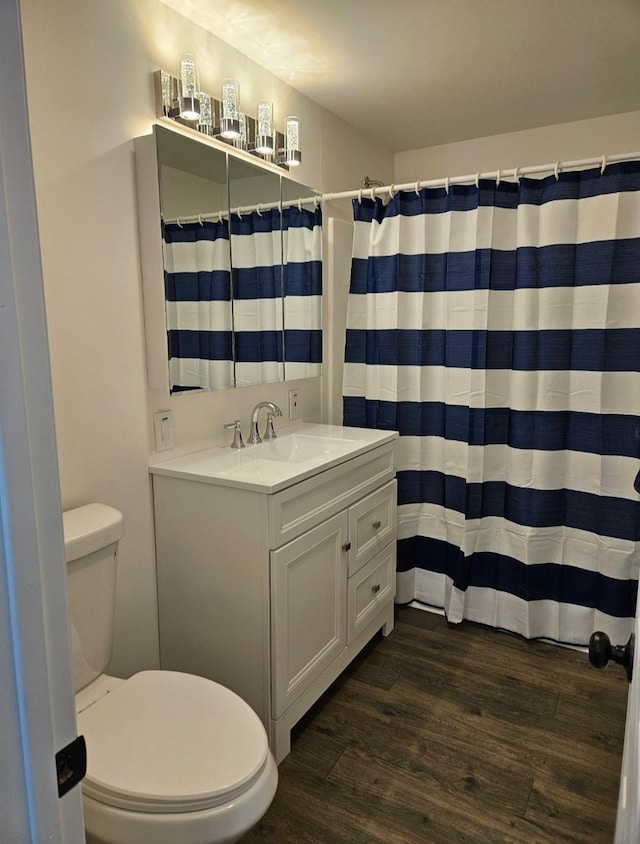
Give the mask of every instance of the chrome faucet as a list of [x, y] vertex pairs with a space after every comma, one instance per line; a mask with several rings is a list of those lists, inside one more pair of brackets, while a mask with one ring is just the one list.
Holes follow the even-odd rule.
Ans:
[[260, 411], [263, 407], [268, 409], [267, 422], [263, 439], [268, 440], [277, 438], [273, 423], [273, 416], [282, 417], [282, 412], [279, 407], [272, 402], [268, 401], [258, 403], [253, 410], [251, 417], [251, 432], [248, 441], [251, 444], [256, 444], [262, 442], [258, 427], [258, 420]]
[[233, 449], [240, 449], [245, 448], [245, 444], [243, 440], [241, 429], [241, 425], [240, 420], [233, 420], [233, 421], [224, 425], [224, 428], [227, 429], [234, 428], [234, 437], [232, 442], [230, 446]]

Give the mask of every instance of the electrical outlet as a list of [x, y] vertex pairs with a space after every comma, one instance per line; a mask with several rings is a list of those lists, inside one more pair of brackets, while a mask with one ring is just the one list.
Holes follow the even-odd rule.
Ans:
[[301, 414], [301, 391], [294, 389], [289, 391], [289, 419], [294, 420], [299, 418]]
[[174, 448], [174, 435], [173, 416], [171, 411], [156, 412], [153, 417], [154, 421], [155, 444], [157, 452]]

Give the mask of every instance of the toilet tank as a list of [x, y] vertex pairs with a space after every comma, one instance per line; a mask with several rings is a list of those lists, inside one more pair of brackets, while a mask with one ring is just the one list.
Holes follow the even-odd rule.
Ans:
[[123, 516], [118, 510], [104, 504], [94, 503], [64, 512], [63, 521], [70, 627], [73, 663], [74, 686], [76, 693], [105, 671], [111, 657], [118, 550], [118, 543], [124, 533]]

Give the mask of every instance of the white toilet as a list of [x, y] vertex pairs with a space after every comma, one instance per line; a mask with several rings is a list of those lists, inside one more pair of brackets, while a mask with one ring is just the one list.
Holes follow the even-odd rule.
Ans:
[[235, 693], [208, 679], [172, 671], [143, 671], [124, 681], [103, 674], [111, 654], [118, 543], [123, 534], [123, 514], [106, 505], [92, 504], [63, 513], [78, 729], [87, 744], [87, 773], [82, 785], [87, 844], [229, 844], [238, 840], [264, 815], [276, 792], [278, 775], [263, 726], [254, 711]]

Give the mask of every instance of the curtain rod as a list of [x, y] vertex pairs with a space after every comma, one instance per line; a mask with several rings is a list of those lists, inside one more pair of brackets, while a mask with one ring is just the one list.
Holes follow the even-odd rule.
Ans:
[[284, 202], [261, 203], [254, 206], [239, 206], [230, 210], [204, 213], [200, 215], [182, 216], [162, 221], [167, 224], [185, 224], [217, 219], [221, 221], [227, 219], [229, 215], [264, 211], [279, 207], [281, 208], [313, 204], [317, 209], [319, 201], [360, 198], [371, 198], [388, 193], [392, 198], [398, 191], [417, 190], [422, 188], [443, 186], [447, 188], [453, 184], [478, 183], [480, 179], [495, 180], [498, 184], [504, 175], [518, 181], [519, 177], [545, 172], [554, 173], [557, 177], [562, 170], [600, 166], [603, 173], [608, 164], [617, 163], [623, 161], [640, 160], [640, 152], [616, 155], [595, 157], [586, 159], [516, 168], [428, 180], [424, 180], [403, 184], [395, 184], [338, 192], [331, 192]]
[[502, 170], [428, 180], [421, 180], [405, 184], [393, 184], [381, 187], [375, 187], [332, 193], [322, 193], [322, 201], [353, 198], [372, 198], [386, 193], [392, 197], [399, 191], [417, 190], [427, 187], [448, 187], [453, 184], [474, 183], [478, 184], [480, 179], [486, 179], [495, 180], [498, 184], [503, 176], [509, 176], [518, 181], [519, 177], [546, 172], [555, 173], [556, 177], [562, 170], [592, 167], [600, 164], [603, 173], [608, 164], [624, 161], [640, 159], [640, 152], [593, 158], [525, 167], [519, 167]]

